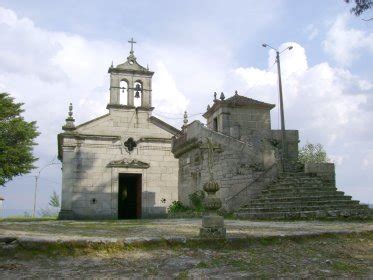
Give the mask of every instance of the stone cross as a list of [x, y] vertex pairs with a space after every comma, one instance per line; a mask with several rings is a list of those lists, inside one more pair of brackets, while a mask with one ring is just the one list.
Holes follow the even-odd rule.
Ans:
[[133, 38], [130, 39], [132, 40], [130, 40], [127, 42], [131, 44], [131, 50], [130, 52], [132, 55], [133, 51], [133, 44], [137, 43], [137, 42], [133, 40]]

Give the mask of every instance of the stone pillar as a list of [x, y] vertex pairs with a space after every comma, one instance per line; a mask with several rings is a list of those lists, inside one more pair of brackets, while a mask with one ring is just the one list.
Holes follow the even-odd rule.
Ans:
[[130, 106], [134, 106], [134, 86], [133, 81], [132, 83], [127, 86], [129, 86], [127, 100], [127, 105]]
[[210, 181], [204, 184], [203, 188], [207, 195], [204, 202], [205, 212], [202, 218], [202, 228], [200, 228], [200, 238], [215, 238], [219, 239], [226, 238], [226, 230], [224, 226], [224, 217], [217, 215], [217, 210], [221, 208], [222, 204], [221, 200], [216, 195], [216, 193], [220, 188], [218, 183], [211, 179]]
[[146, 79], [142, 79], [142, 94], [141, 107], [147, 108], [151, 107], [151, 79], [150, 79], [144, 78]]
[[62, 176], [62, 186], [61, 205], [61, 209], [58, 218], [61, 219], [73, 219], [72, 204], [72, 200], [73, 186], [75, 178], [74, 174], [74, 170], [75, 146], [62, 146], [63, 153]]
[[119, 90], [120, 83], [119, 79], [116, 75], [112, 74], [110, 76], [110, 100], [109, 104], [113, 105], [120, 104], [120, 88]]

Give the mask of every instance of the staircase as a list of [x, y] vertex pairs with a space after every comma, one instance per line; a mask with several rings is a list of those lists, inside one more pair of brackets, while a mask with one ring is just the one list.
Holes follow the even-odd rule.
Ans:
[[336, 218], [340, 217], [347, 218], [369, 218], [371, 211], [368, 206], [359, 204], [359, 201], [353, 200], [342, 192], [337, 190], [334, 186], [326, 184], [318, 177], [313, 174], [307, 174], [303, 172], [287, 172], [280, 175], [276, 181], [264, 187], [259, 196], [235, 212], [235, 216], [240, 219], [301, 219], [324, 218]]

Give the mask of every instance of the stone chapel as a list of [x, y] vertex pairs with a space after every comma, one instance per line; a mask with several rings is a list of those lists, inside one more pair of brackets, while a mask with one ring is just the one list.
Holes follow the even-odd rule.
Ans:
[[58, 156], [62, 163], [62, 189], [60, 219], [126, 219], [163, 216], [172, 201], [178, 200], [178, 161], [171, 152], [171, 138], [180, 132], [179, 130], [152, 115], [152, 82], [153, 72], [139, 64], [133, 50], [133, 40], [131, 40], [131, 51], [125, 62], [116, 66], [111, 65], [108, 71], [110, 75], [110, 101], [107, 105], [108, 113], [104, 115], [79, 125], [74, 124], [72, 104], [70, 104], [68, 117], [65, 124], [62, 128], [63, 132], [58, 135]]
[[[179, 130], [152, 115], [152, 77], [154, 73], [138, 63], [133, 50], [134, 40], [130, 40], [132, 50], [124, 63], [109, 68], [110, 80], [110, 100], [107, 106], [109, 113], [75, 127], [71, 103], [63, 132], [58, 135], [58, 156], [62, 163], [62, 190], [60, 219], [124, 219], [165, 216], [169, 205], [175, 200], [192, 207], [190, 197], [197, 192], [203, 192], [203, 185], [210, 180], [212, 174], [221, 187], [217, 194], [222, 203], [222, 210], [229, 212], [242, 219], [319, 218], [340, 216], [365, 218], [370, 216], [369, 208], [336, 189], [334, 163], [298, 163], [298, 152], [299, 134], [297, 130], [275, 130], [271, 128], [270, 111], [276, 106], [240, 95], [236, 91], [234, 95], [226, 99], [222, 92], [219, 100], [215, 92], [212, 106], [208, 105], [205, 113], [206, 125], [196, 120], [188, 124], [186, 113], [183, 128]], [[209, 164], [207, 154], [212, 145], [214, 152], [213, 167]]]

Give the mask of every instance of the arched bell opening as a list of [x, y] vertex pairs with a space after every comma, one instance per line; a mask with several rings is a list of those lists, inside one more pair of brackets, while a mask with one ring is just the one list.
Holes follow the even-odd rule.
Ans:
[[140, 107], [142, 106], [143, 90], [143, 85], [141, 81], [136, 81], [134, 84], [134, 106], [136, 107]]
[[120, 81], [119, 89], [120, 91], [120, 104], [124, 105], [128, 105], [128, 82], [124, 79]]

